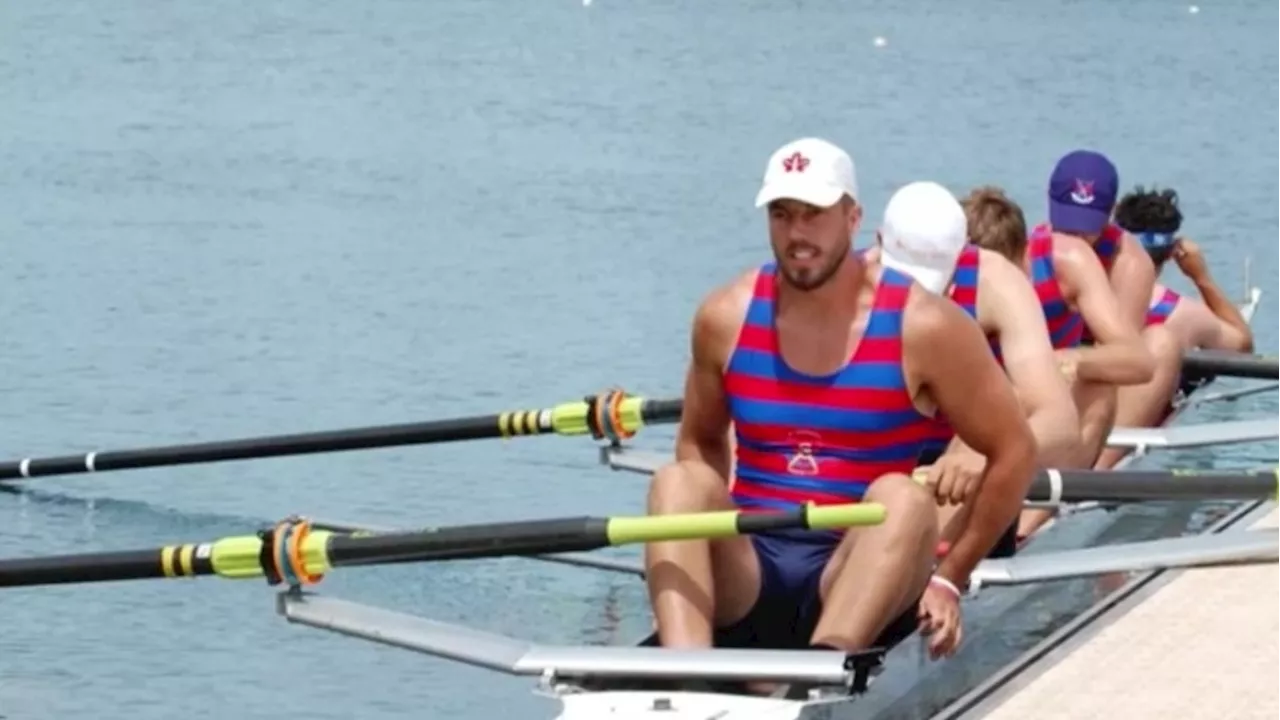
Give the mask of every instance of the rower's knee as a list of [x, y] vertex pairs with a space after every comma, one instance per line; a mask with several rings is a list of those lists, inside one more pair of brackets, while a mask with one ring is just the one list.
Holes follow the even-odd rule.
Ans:
[[648, 510], [650, 514], [665, 514], [719, 509], [731, 504], [725, 479], [713, 468], [704, 463], [696, 461], [678, 461], [659, 467], [651, 480], [648, 497]]
[[1181, 371], [1182, 357], [1182, 348], [1181, 343], [1175, 334], [1168, 328], [1162, 325], [1155, 325], [1145, 329], [1142, 335], [1143, 341], [1154, 360], [1155, 366], [1154, 376], [1158, 378], [1165, 378], [1178, 375]]
[[922, 532], [935, 539], [939, 531], [938, 518], [935, 499], [926, 487], [904, 474], [892, 473], [879, 478], [869, 488], [863, 498], [863, 502], [878, 503], [885, 507], [886, 513], [884, 525], [913, 532]]

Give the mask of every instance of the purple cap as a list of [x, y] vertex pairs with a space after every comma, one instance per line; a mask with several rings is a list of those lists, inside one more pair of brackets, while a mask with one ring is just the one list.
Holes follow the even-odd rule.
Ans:
[[1118, 175], [1115, 166], [1106, 156], [1093, 151], [1077, 150], [1062, 157], [1054, 168], [1049, 184], [1049, 223], [1055, 230], [1086, 235], [1100, 234], [1107, 225], [1118, 194]]

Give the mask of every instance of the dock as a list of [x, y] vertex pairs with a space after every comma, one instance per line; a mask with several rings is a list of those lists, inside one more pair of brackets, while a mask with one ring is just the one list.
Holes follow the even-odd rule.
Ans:
[[[1165, 572], [1132, 582], [1132, 592], [1116, 591], [1124, 597], [1073, 628], [1068, 626], [1049, 638], [990, 687], [978, 690], [935, 717], [993, 720], [1096, 718], [1206, 720], [1275, 720], [1280, 714], [1280, 564], [1261, 564]], [[1224, 533], [1243, 528], [1277, 527], [1280, 511], [1268, 502], [1244, 514]]]

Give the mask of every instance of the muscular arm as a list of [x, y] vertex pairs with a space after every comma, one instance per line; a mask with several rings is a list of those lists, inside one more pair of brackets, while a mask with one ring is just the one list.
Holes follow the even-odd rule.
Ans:
[[935, 402], [964, 443], [987, 458], [983, 479], [965, 528], [938, 569], [939, 574], [964, 587], [972, 571], [1019, 514], [1036, 465], [1036, 442], [1012, 386], [988, 349], [981, 329], [965, 312], [949, 301], [914, 287], [903, 329], [908, 377]]
[[1038, 447], [1040, 463], [1056, 468], [1069, 464], [1079, 442], [1079, 417], [1067, 382], [1058, 369], [1044, 316], [1034, 289], [1025, 274], [1001, 255], [984, 250], [981, 257], [982, 279], [978, 297], [978, 317], [993, 319], [1006, 372], [1020, 401]]
[[[1074, 350], [1077, 362], [1077, 376], [1084, 380], [1125, 385], [1141, 384], [1150, 381], [1154, 371], [1154, 359], [1143, 342], [1139, 330], [1143, 321], [1134, 322], [1127, 318], [1101, 264], [1093, 250], [1084, 242], [1074, 238], [1054, 236], [1054, 262], [1056, 271], [1069, 299], [1073, 301], [1094, 338], [1095, 345]], [[1142, 302], [1143, 316], [1150, 300], [1151, 284], [1147, 284]], [[1118, 258], [1116, 270], [1120, 270]]]
[[729, 437], [730, 420], [723, 380], [723, 373], [726, 353], [737, 330], [738, 319], [735, 311], [732, 287], [715, 290], [700, 306], [694, 316], [691, 340], [692, 355], [686, 375], [681, 422], [676, 435], [675, 457], [677, 461], [700, 461], [715, 469], [727, 481], [731, 476], [731, 457]]
[[1121, 313], [1127, 323], [1135, 330], [1140, 333], [1145, 326], [1145, 320], [1156, 278], [1154, 264], [1138, 242], [1130, 236], [1126, 235], [1121, 238], [1109, 276], [1109, 284], [1118, 302]]
[[1205, 308], [1193, 308], [1198, 311], [1206, 309], [1210, 312], [1196, 313], [1200, 321], [1196, 323], [1194, 335], [1197, 347], [1245, 352], [1253, 352], [1254, 346], [1253, 335], [1250, 327], [1236, 305], [1217, 284], [1206, 271], [1203, 275], [1191, 278], [1202, 298]]

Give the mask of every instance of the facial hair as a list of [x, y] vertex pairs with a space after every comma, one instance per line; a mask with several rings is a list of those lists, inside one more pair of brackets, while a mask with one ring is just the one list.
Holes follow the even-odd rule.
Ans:
[[823, 286], [832, 279], [851, 250], [851, 244], [842, 249], [830, 254], [826, 264], [814, 269], [807, 268], [796, 270], [789, 268], [783, 258], [775, 250], [775, 257], [779, 270], [779, 274], [788, 285], [802, 292], [810, 292]]

